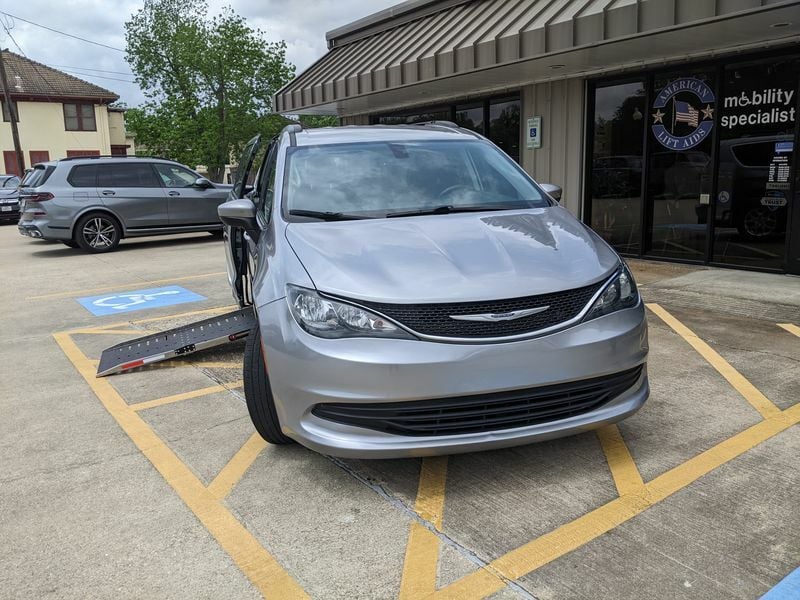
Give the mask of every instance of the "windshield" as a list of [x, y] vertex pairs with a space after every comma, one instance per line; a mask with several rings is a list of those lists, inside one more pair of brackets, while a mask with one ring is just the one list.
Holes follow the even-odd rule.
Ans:
[[327, 216], [352, 216], [380, 218], [397, 213], [411, 213], [431, 211], [447, 207], [454, 210], [496, 210], [516, 208], [536, 208], [550, 205], [544, 193], [508, 157], [491, 145], [482, 141], [462, 141], [373, 142], [293, 147], [288, 150], [288, 177], [284, 194], [284, 213], [308, 217], [313, 213], [323, 213]]

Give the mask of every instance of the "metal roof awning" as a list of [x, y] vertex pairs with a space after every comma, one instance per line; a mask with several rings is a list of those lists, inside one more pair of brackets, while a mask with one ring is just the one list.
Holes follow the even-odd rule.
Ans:
[[350, 114], [430, 102], [441, 98], [553, 79], [680, 59], [758, 44], [768, 45], [800, 38], [800, 2], [760, 0], [412, 0], [328, 33], [329, 52], [274, 95], [277, 112]]

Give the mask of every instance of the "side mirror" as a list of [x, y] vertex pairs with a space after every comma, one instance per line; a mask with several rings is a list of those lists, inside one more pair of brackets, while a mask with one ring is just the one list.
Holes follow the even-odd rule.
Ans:
[[548, 195], [556, 201], [560, 202], [562, 195], [562, 188], [557, 185], [548, 183], [544, 183], [539, 185]]
[[205, 189], [213, 187], [213, 184], [207, 179], [203, 177], [199, 177], [194, 182], [193, 186], [198, 188]]
[[229, 227], [240, 228], [246, 231], [257, 231], [258, 227], [256, 219], [256, 208], [252, 201], [245, 199], [237, 199], [223, 203], [218, 206], [218, 214], [222, 222]]

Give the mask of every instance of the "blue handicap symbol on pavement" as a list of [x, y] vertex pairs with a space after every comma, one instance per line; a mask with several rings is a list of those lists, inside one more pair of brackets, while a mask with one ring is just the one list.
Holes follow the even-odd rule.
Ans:
[[78, 298], [77, 301], [94, 315], [99, 316], [122, 313], [205, 300], [205, 297], [179, 286], [168, 286], [164, 287], [128, 291]]

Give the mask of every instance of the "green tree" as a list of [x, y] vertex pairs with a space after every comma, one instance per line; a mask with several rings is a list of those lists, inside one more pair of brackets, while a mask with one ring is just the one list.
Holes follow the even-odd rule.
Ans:
[[145, 0], [143, 7], [126, 22], [126, 57], [147, 100], [141, 108], [129, 110], [126, 116], [129, 128], [136, 134], [137, 143], [151, 153], [166, 156], [190, 165], [206, 164], [212, 178], [218, 178], [232, 156], [237, 157], [247, 140], [258, 132], [271, 138], [285, 123], [286, 119], [270, 113], [272, 95], [294, 76], [294, 67], [285, 60], [285, 41], [269, 42], [262, 30], [252, 27], [229, 7], [216, 16], [208, 17], [208, 6], [205, 0]]

